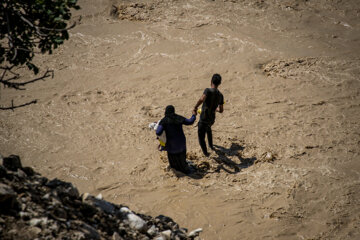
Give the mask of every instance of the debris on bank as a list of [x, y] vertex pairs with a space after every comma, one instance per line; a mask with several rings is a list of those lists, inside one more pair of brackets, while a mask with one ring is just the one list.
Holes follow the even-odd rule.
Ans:
[[95, 197], [86, 193], [81, 195], [75, 187], [70, 183], [56, 179], [50, 180], [42, 176], [29, 167], [22, 167], [19, 156], [13, 155], [4, 158], [0, 155], [0, 190], [0, 239], [4, 240], [17, 239], [68, 239], [74, 240], [91, 239], [100, 240], [104, 239], [121, 240], [128, 240], [132, 239], [141, 240], [151, 239], [162, 240], [170, 240], [197, 239], [202, 229], [196, 229], [190, 232], [186, 229], [181, 227], [169, 217], [161, 215], [153, 217], [133, 212], [128, 207], [111, 203], [102, 199], [101, 195]]

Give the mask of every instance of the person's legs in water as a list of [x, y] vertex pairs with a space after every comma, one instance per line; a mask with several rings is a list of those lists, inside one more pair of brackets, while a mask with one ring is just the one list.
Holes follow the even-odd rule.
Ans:
[[200, 122], [198, 124], [198, 138], [200, 146], [205, 156], [209, 156], [209, 153], [208, 153], [205, 141], [205, 137], [207, 130], [207, 124]]
[[175, 168], [176, 166], [176, 158], [175, 154], [174, 154], [167, 152], [169, 164], [171, 168]]
[[187, 162], [186, 161], [186, 151], [184, 151], [178, 154], [178, 167], [177, 171], [178, 170], [186, 174], [189, 174], [191, 172]]
[[190, 169], [186, 161], [186, 151], [182, 151], [184, 152], [176, 153], [177, 154], [168, 153], [168, 158], [171, 169], [172, 168], [178, 171], [182, 172], [186, 174], [190, 173]]
[[212, 131], [211, 126], [208, 126], [206, 130], [207, 136], [209, 146], [213, 151], [214, 149], [212, 135]]

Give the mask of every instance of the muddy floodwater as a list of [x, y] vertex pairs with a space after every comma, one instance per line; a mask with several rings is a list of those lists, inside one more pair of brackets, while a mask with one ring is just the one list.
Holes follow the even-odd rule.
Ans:
[[[72, 182], [82, 193], [101, 194], [106, 200], [128, 206], [134, 211], [154, 216], [161, 214], [171, 217], [183, 227], [204, 229], [199, 238], [208, 240], [265, 239], [360, 239], [360, 3], [356, 0], [341, 1], [329, 0], [308, 1], [198, 0], [191, 1], [161, 0], [138, 1], [80, 0], [81, 10], [74, 13], [74, 17], [82, 16], [81, 23], [71, 30], [70, 39], [51, 55], [37, 57], [36, 61], [43, 70], [49, 68], [55, 71], [55, 78], [35, 83], [22, 92], [1, 88], [1, 104], [21, 103], [38, 98], [37, 104], [10, 111], [0, 111], [0, 152], [4, 155], [16, 154], [20, 156], [24, 166], [30, 166], [48, 178], [57, 178]], [[219, 88], [225, 97], [224, 113], [218, 114], [212, 128], [216, 150], [211, 152], [210, 157], [203, 156], [197, 138], [197, 120], [193, 126], [184, 126], [187, 142], [187, 158], [202, 171], [194, 176], [186, 176], [169, 171], [166, 153], [158, 151], [155, 133], [147, 128], [149, 124], [163, 118], [166, 105], [173, 104], [178, 114], [188, 117], [206, 87], [210, 87], [210, 78], [215, 73], [221, 74], [223, 81]]]

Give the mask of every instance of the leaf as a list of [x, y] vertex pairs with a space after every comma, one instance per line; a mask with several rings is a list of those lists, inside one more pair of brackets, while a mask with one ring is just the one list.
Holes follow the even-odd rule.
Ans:
[[58, 44], [61, 44], [65, 41], [61, 38], [56, 38], [54, 41]]
[[39, 68], [33, 64], [29, 62], [26, 63], [26, 64], [28, 68], [28, 69], [33, 71], [35, 75], [38, 74], [39, 70]]
[[70, 39], [69, 38], [69, 35], [67, 31], [62, 31], [62, 38], [66, 40]]
[[54, 18], [55, 19], [53, 20], [58, 22], [63, 21], [63, 20], [62, 16], [61, 16]]

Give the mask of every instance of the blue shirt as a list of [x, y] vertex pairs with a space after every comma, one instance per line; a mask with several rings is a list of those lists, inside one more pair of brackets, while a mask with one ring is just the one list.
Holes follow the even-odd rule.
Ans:
[[159, 125], [156, 131], [156, 135], [161, 135], [163, 131], [165, 131], [166, 137], [166, 145], [165, 150], [169, 153], [175, 154], [181, 152], [186, 151], [186, 138], [183, 131], [182, 125], [189, 125], [193, 124], [196, 119], [196, 115], [191, 115], [193, 116], [189, 119], [184, 119], [184, 122], [181, 124], [169, 124]]

